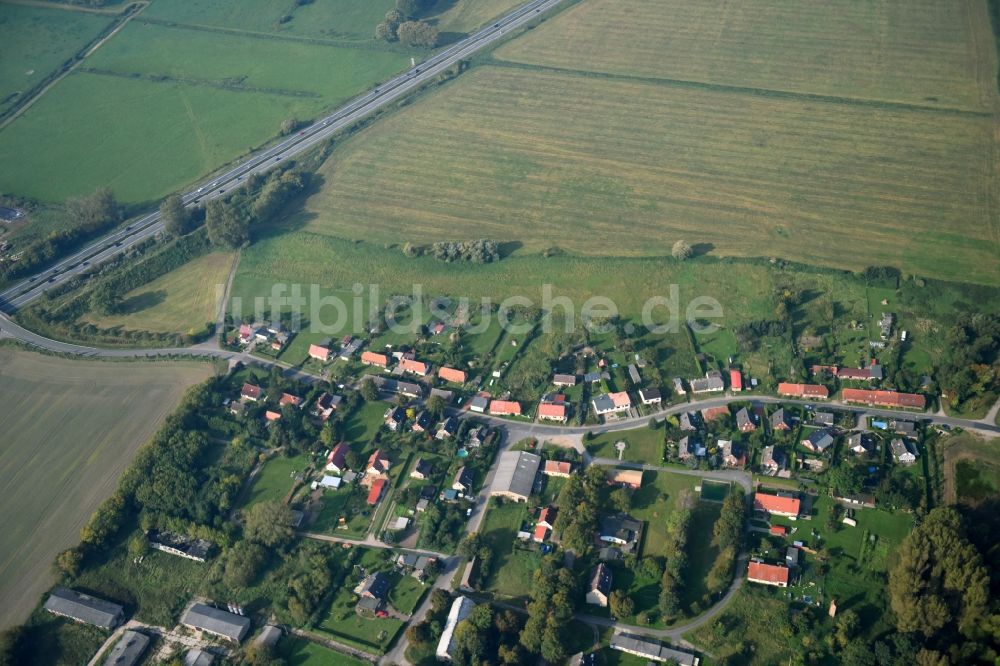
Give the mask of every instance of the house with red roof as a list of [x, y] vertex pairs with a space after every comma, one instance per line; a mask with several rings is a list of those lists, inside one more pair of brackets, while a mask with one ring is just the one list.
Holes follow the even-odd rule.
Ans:
[[769, 564], [757, 561], [750, 561], [748, 568], [748, 581], [768, 585], [780, 587], [787, 587], [789, 583], [790, 571], [786, 566], [782, 565]]
[[884, 390], [866, 390], [845, 388], [842, 392], [843, 401], [875, 406], [909, 408], [916, 409], [925, 409], [926, 401], [923, 395]]
[[262, 393], [261, 387], [246, 382], [241, 389], [241, 399], [256, 402], [261, 397]]
[[467, 376], [465, 371], [460, 370], [448, 367], [441, 367], [438, 371], [438, 377], [444, 381], [457, 384], [463, 384], [467, 381]]
[[268, 409], [265, 413], [265, 419], [269, 422], [274, 422], [280, 420], [281, 416], [280, 412], [276, 412]]
[[346, 454], [350, 449], [346, 442], [340, 442], [333, 448], [327, 458], [326, 470], [341, 473], [347, 469], [346, 462]]
[[541, 509], [537, 525], [543, 526], [549, 529], [554, 529], [554, 522], [556, 518], [557, 510], [555, 507], [545, 507]]
[[366, 474], [375, 476], [387, 474], [391, 466], [391, 461], [380, 449], [376, 449], [369, 458], [366, 465]]
[[385, 354], [381, 354], [369, 351], [366, 351], [361, 353], [361, 360], [364, 365], [376, 366], [384, 369], [387, 368], [389, 363], [388, 358]]
[[560, 422], [565, 422], [567, 419], [567, 406], [563, 403], [540, 403], [538, 410], [538, 415], [540, 420], [544, 420]]
[[720, 418], [727, 418], [731, 415], [728, 406], [719, 406], [717, 407], [712, 407], [701, 410], [701, 415], [704, 422], [711, 421]]
[[538, 524], [535, 528], [532, 538], [534, 542], [541, 543], [545, 541], [548, 536], [550, 529], [544, 526], [545, 525]]
[[310, 344], [308, 351], [308, 355], [311, 359], [318, 360], [322, 362], [326, 362], [329, 361], [330, 355], [330, 348], [316, 344]]
[[303, 399], [301, 397], [291, 394], [287, 393], [283, 393], [279, 401], [279, 406], [291, 405], [297, 407], [301, 407], [303, 403]]
[[382, 498], [387, 484], [387, 479], [377, 479], [371, 486], [367, 499], [368, 505], [373, 506], [377, 505]]
[[766, 512], [770, 514], [794, 518], [798, 516], [801, 508], [801, 501], [796, 497], [781, 495], [776, 495], [760, 492], [756, 492], [754, 496], [754, 510]]
[[403, 372], [420, 376], [425, 376], [430, 372], [431, 366], [427, 363], [413, 359], [404, 358], [400, 360], [399, 366]]
[[573, 466], [572, 462], [552, 460], [547, 460], [544, 465], [543, 470], [543, 475], [568, 478], [572, 474]]
[[784, 396], [817, 399], [825, 399], [829, 397], [829, 392], [826, 386], [783, 382], [778, 385], [777, 393]]
[[489, 411], [490, 414], [499, 416], [508, 415], [521, 415], [521, 407], [519, 403], [515, 401], [494, 400], [490, 402]]
[[743, 389], [743, 383], [741, 371], [735, 368], [730, 368], [730, 380], [731, 390], [734, 392], [741, 392]]

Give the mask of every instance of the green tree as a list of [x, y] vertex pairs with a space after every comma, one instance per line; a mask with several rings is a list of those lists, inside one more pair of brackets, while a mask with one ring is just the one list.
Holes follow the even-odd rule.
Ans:
[[116, 291], [113, 285], [107, 281], [103, 281], [98, 284], [91, 294], [90, 301], [90, 308], [98, 314], [106, 316], [115, 313], [119, 308], [121, 301], [120, 295]]
[[361, 383], [359, 390], [362, 397], [366, 402], [376, 402], [379, 398], [379, 392], [373, 381], [368, 378]]
[[897, 551], [897, 561], [889, 576], [889, 594], [891, 606], [896, 616], [896, 625], [900, 632], [919, 632], [930, 638], [950, 627], [968, 635], [972, 633], [975, 623], [984, 615], [989, 599], [989, 576], [978, 552], [967, 538], [961, 517], [955, 509], [947, 507], [933, 509], [921, 523], [904, 539]]
[[445, 403], [442, 397], [436, 395], [429, 397], [425, 403], [425, 408], [434, 419], [439, 420], [443, 417], [446, 407]]
[[149, 551], [150, 548], [148, 539], [146, 538], [145, 534], [139, 533], [131, 537], [128, 543], [127, 550], [130, 557], [134, 559], [146, 555]]
[[437, 28], [423, 21], [408, 21], [399, 25], [397, 31], [397, 35], [400, 42], [408, 46], [430, 48], [437, 46], [440, 36]]
[[55, 561], [55, 567], [57, 571], [71, 578], [75, 578], [79, 573], [82, 560], [82, 555], [79, 548], [71, 548], [63, 551], [58, 555]]
[[234, 249], [244, 246], [249, 242], [249, 218], [232, 204], [228, 204], [218, 199], [210, 201], [206, 209], [205, 223], [209, 239], [212, 244], [218, 247]]
[[252, 544], [242, 544], [229, 550], [226, 554], [222, 581], [230, 590], [238, 590], [250, 584], [258, 575], [265, 559], [265, 551], [260, 545]]
[[415, 17], [424, 9], [427, 3], [427, 0], [396, 0], [395, 7], [398, 13], [405, 17]]
[[275, 501], [256, 503], [247, 511], [244, 524], [244, 534], [247, 540], [256, 543], [270, 547], [280, 547], [291, 541], [293, 534], [291, 510], [285, 504]]
[[632, 599], [621, 590], [613, 590], [609, 599], [609, 606], [613, 616], [620, 619], [631, 617], [634, 612], [634, 603]]
[[170, 234], [174, 236], [181, 236], [187, 233], [189, 229], [190, 215], [183, 203], [181, 196], [175, 193], [170, 195], [164, 199], [160, 206], [159, 210], [161, 218], [165, 226], [165, 230]]
[[630, 511], [632, 507], [632, 497], [630, 491], [624, 487], [620, 487], [611, 492], [609, 498], [611, 504], [614, 509], [620, 512], [626, 513]]

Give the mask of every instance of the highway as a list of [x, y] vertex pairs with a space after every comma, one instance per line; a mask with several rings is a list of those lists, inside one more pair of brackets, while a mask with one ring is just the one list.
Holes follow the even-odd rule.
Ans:
[[[511, 30], [518, 28], [566, 0], [531, 0], [488, 26], [448, 47], [403, 73], [354, 99], [307, 127], [238, 163], [227, 171], [201, 183], [194, 189], [181, 196], [187, 206], [199, 205], [224, 195], [251, 174], [264, 173], [324, 141], [335, 134], [422, 86], [455, 64], [471, 56], [500, 39]], [[43, 271], [12, 286], [0, 294], [0, 312], [11, 314], [45, 292], [159, 234], [163, 227], [158, 210], [129, 223], [126, 227], [100, 239]]]

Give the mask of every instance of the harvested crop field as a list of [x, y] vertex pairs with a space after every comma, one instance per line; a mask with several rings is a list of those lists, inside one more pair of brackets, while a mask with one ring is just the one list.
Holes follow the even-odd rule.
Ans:
[[5, 490], [0, 502], [0, 580], [0, 628], [23, 622], [51, 581], [51, 563], [59, 551], [78, 543], [78, 533], [99, 503], [112, 493], [119, 476], [139, 446], [148, 440], [178, 402], [185, 388], [210, 376], [210, 367], [202, 363], [111, 363], [72, 361], [0, 347], [0, 432], [4, 432], [0, 460], [0, 480]]
[[985, 3], [980, 0], [902, 0], [785, 2], [773, 0], [747, 0], [735, 3], [724, 0], [586, 0], [497, 51], [499, 57], [513, 61], [577, 70], [831, 96], [975, 110], [992, 110], [996, 97], [996, 59]]
[[924, 276], [992, 284], [1000, 277], [996, 199], [997, 177], [993, 119], [989, 115], [884, 107], [787, 95], [764, 95], [685, 84], [642, 81], [508, 67], [481, 67], [344, 143], [324, 167], [325, 188], [307, 202], [307, 231], [398, 244], [487, 237], [521, 242], [528, 252], [555, 247], [586, 255], [668, 255], [673, 242], [682, 238], [724, 256], [774, 256], [847, 269], [888, 264]]

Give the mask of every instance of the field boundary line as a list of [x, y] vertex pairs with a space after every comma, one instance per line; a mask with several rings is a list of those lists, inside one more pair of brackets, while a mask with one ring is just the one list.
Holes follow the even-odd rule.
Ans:
[[146, 7], [148, 3], [143, 2], [130, 5], [124, 12], [119, 12], [120, 17], [117, 24], [113, 23], [110, 30], [106, 29], [93, 41], [84, 46], [73, 57], [73, 62], [60, 73], [39, 89], [35, 94], [21, 102], [0, 124], [0, 131], [5, 128], [20, 116], [67, 76], [77, 70], [85, 60], [119, 32], [136, 16]]
[[203, 86], [221, 90], [243, 93], [257, 93], [288, 97], [321, 99], [322, 95], [316, 92], [274, 88], [262, 88], [240, 85], [236, 85], [200, 79], [182, 78], [153, 74], [128, 73], [90, 67], [81, 67], [76, 71], [79, 73], [143, 81], [154, 83], [177, 83], [195, 86]]
[[355, 42], [294, 35], [289, 35], [218, 26], [186, 23], [156, 18], [144, 17], [141, 22], [167, 28], [220, 34], [264, 40], [282, 41], [320, 46], [343, 48], [352, 48], [360, 50], [386, 52], [379, 45], [367, 42]]
[[976, 110], [951, 107], [936, 107], [910, 103], [864, 98], [847, 97], [790, 91], [777, 89], [714, 83], [693, 80], [640, 76], [561, 67], [498, 59], [494, 58], [485, 65], [490, 66], [555, 73], [582, 78], [587, 78], [646, 83], [679, 88], [694, 88], [720, 92], [739, 93], [749, 95], [782, 99], [801, 100], [882, 109], [886, 109], [988, 118], [994, 115], [992, 109]]
[[73, 12], [111, 16], [120, 15], [127, 10], [130, 6], [137, 5], [145, 6], [149, 4], [149, 0], [134, 0], [117, 8], [111, 7], [107, 8], [89, 7], [81, 5], [76, 5], [59, 2], [50, 2], [43, 0], [2, 0], [1, 4], [7, 4]]

